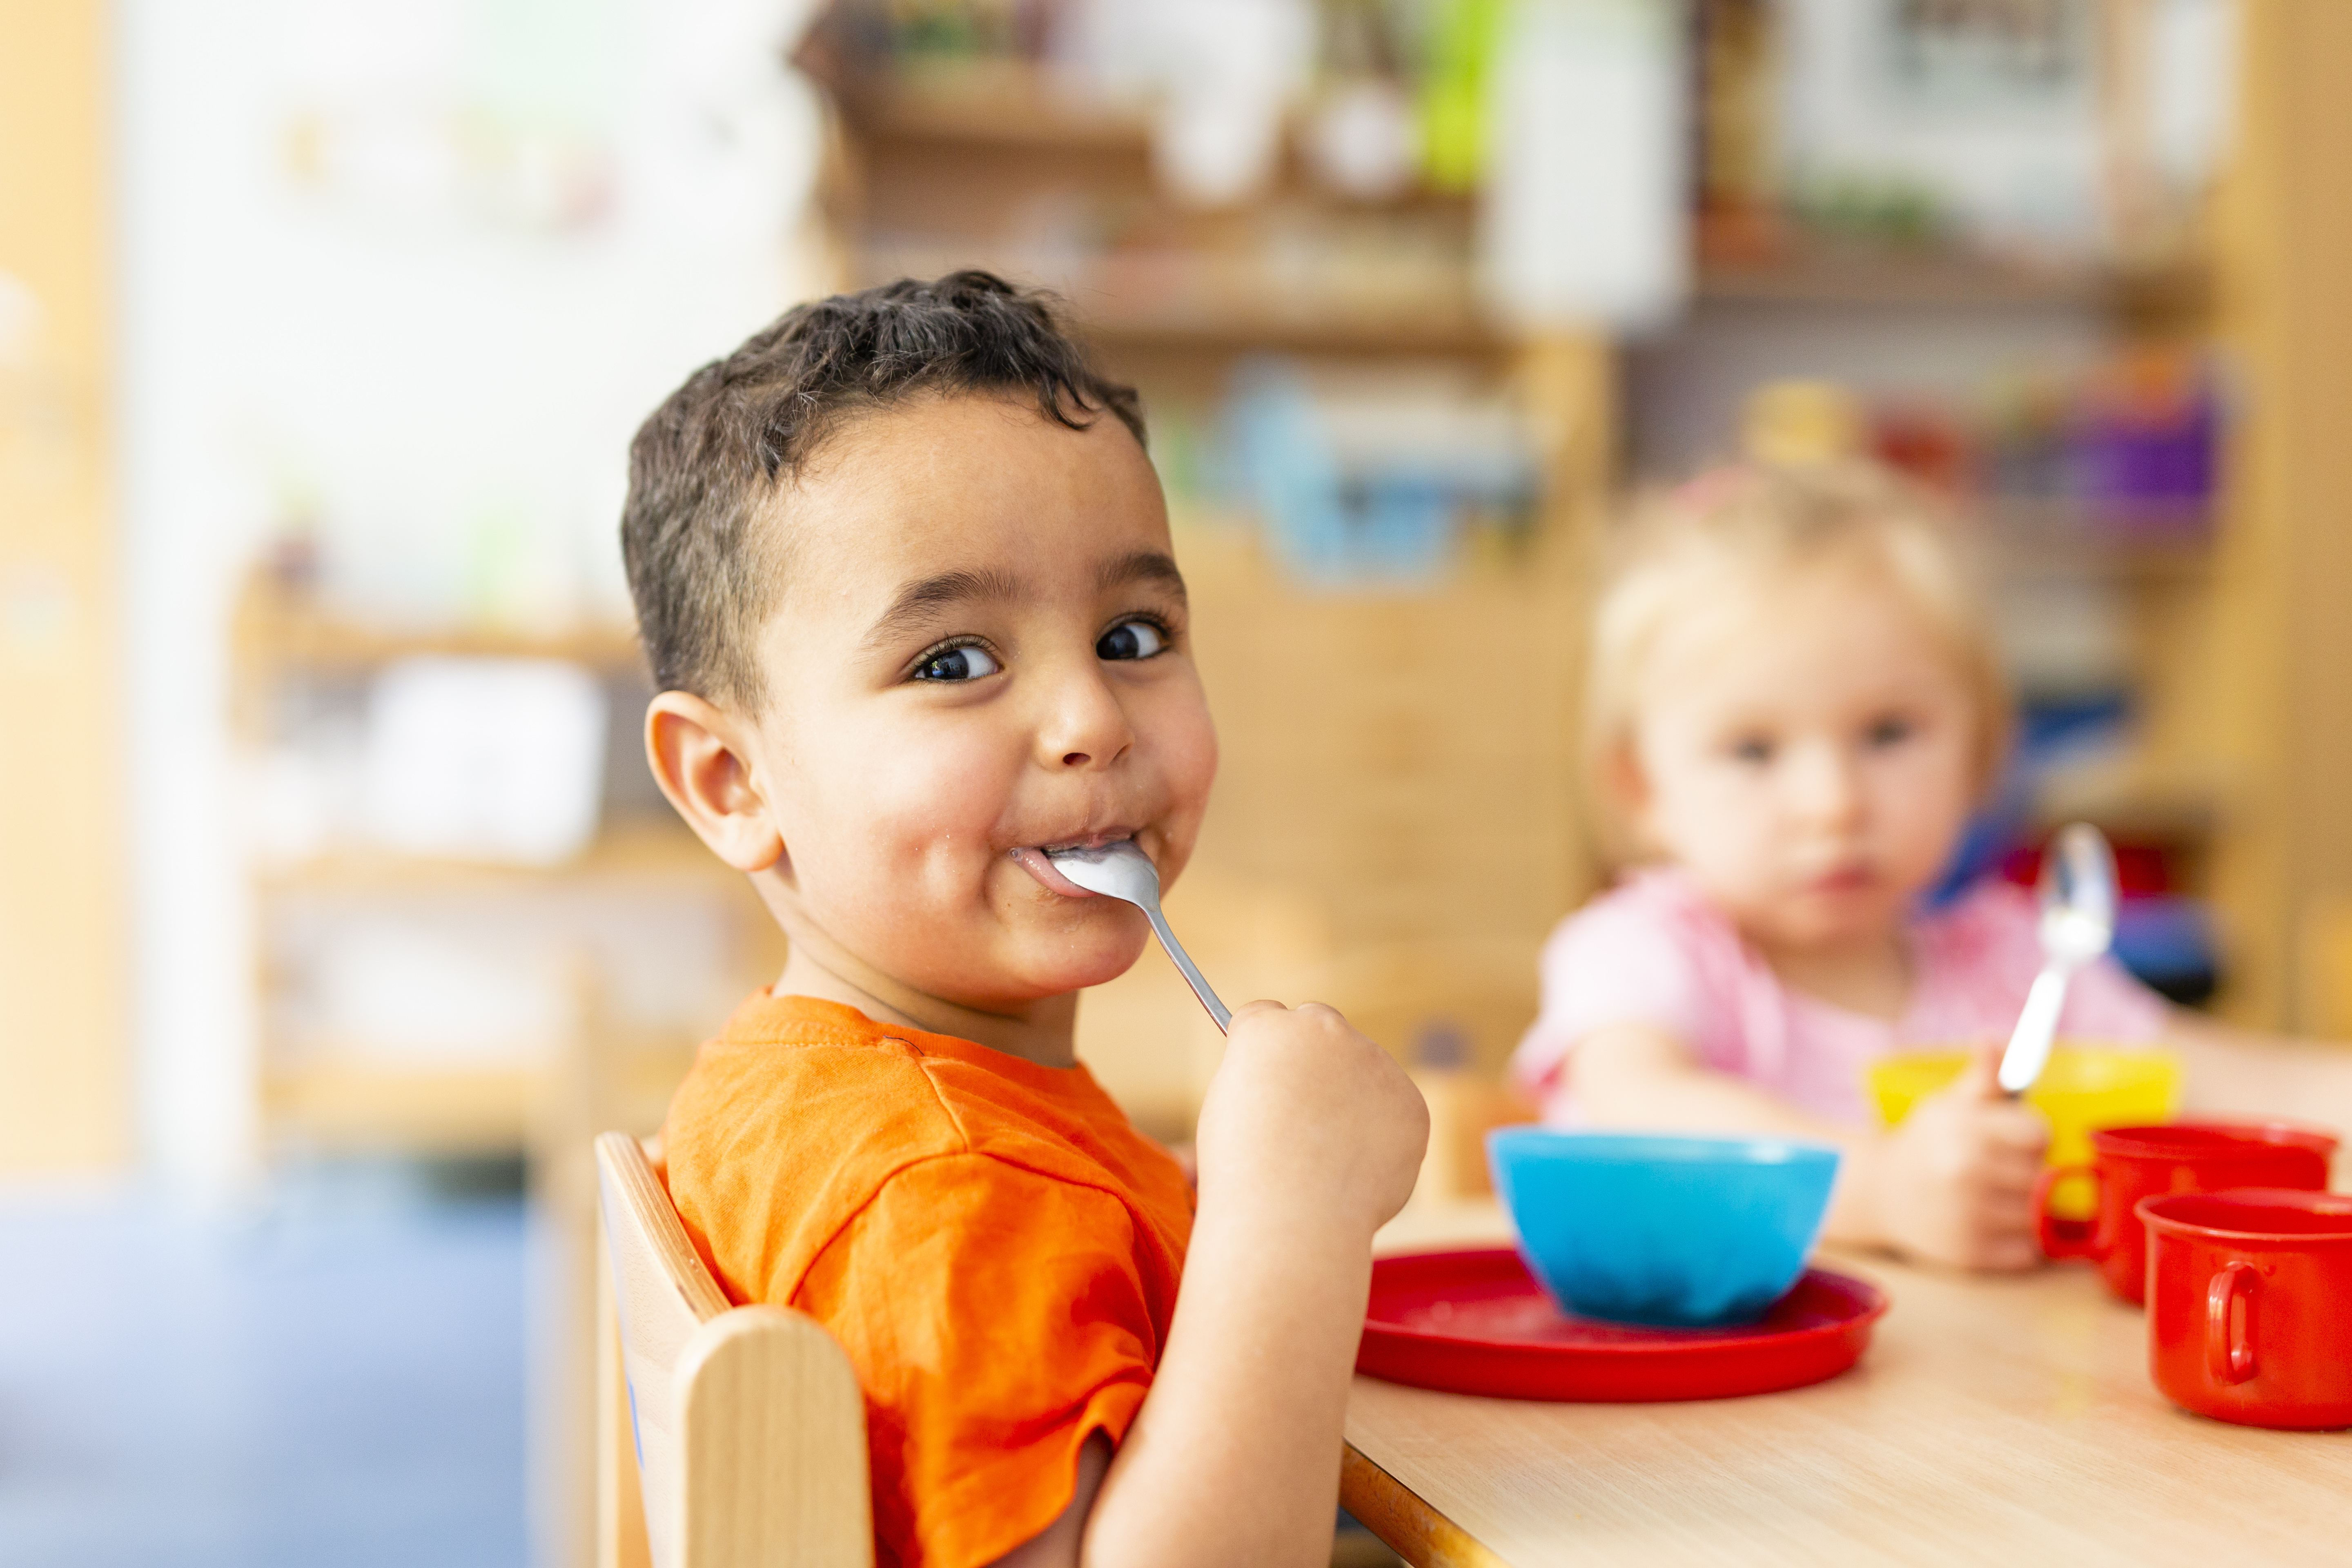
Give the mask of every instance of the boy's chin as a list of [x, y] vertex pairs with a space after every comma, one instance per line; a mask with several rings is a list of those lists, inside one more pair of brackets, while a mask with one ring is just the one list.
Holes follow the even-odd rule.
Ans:
[[1087, 930], [1034, 934], [1021, 942], [1015, 963], [1028, 990], [1040, 996], [1061, 994], [1103, 984], [1118, 978], [1143, 958], [1151, 942], [1149, 928], [1139, 912], [1129, 910], [1133, 921], [1105, 921]]

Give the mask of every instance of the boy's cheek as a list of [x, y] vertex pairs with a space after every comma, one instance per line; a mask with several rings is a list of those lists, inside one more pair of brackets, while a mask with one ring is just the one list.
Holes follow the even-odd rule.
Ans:
[[1188, 847], [1208, 804], [1219, 763], [1218, 743], [1213, 724], [1203, 706], [1192, 726], [1180, 737], [1171, 760], [1170, 785], [1171, 816], [1189, 824], [1185, 835]]
[[992, 773], [978, 758], [934, 758], [934, 767], [919, 771], [908, 765], [909, 752], [875, 758], [873, 766], [844, 768], [835, 789], [794, 813], [795, 864], [803, 870], [804, 893], [836, 905], [856, 904], [904, 910], [935, 903], [959, 887], [968, 892], [974, 866], [992, 854], [990, 834], [996, 821]]
[[1218, 745], [1213, 716], [1196, 672], [1187, 666], [1181, 679], [1171, 680], [1152, 695], [1139, 719], [1139, 728], [1150, 735], [1170, 774], [1172, 792], [1196, 808], [1204, 805], [1218, 765]]

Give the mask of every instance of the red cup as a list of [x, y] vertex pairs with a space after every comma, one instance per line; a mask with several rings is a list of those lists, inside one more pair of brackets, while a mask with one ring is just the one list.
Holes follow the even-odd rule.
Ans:
[[[2042, 1250], [2051, 1258], [2087, 1258], [2098, 1262], [2110, 1289], [2124, 1300], [2141, 1304], [2146, 1284], [2146, 1231], [2133, 1212], [2142, 1198], [2170, 1194], [2216, 1192], [2245, 1187], [2325, 1190], [2337, 1139], [2327, 1132], [2284, 1124], [2178, 1123], [2100, 1130], [2090, 1134], [2095, 1161], [2090, 1164], [2046, 1168], [2038, 1182], [2033, 1200]], [[2099, 1189], [2095, 1218], [2064, 1220], [2049, 1212], [2051, 1192], [2059, 1180], [2088, 1174]]]
[[2305, 1429], [2352, 1426], [2352, 1196], [2281, 1189], [2246, 1189], [2226, 1193], [2149, 1197], [2136, 1205], [2148, 1237], [2147, 1300], [2151, 1376], [2163, 1394], [2190, 1411], [2242, 1425]]

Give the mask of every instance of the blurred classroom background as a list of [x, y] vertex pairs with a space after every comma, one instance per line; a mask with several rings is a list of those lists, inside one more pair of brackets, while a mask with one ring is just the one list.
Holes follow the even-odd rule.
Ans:
[[[645, 696], [614, 543], [628, 433], [685, 373], [814, 293], [973, 264], [1059, 290], [1109, 367], [1143, 388], [1226, 758], [1209, 826], [1171, 913], [1223, 992], [1334, 1001], [1412, 1066], [1461, 1136], [1433, 1150], [1424, 1191], [1464, 1191], [1502, 1059], [1534, 1011], [1537, 944], [1602, 876], [1579, 804], [1571, 741], [1586, 569], [1616, 500], [1720, 457], [1871, 451], [1964, 500], [1990, 566], [2021, 705], [2020, 745], [1956, 872], [2032, 878], [2041, 834], [2084, 816], [2122, 848], [2125, 961], [2169, 994], [2251, 1024], [2352, 1037], [2352, 452], [2351, 7], [2335, 0], [0, 0], [0, 1563], [585, 1563], [593, 1131], [651, 1131], [698, 1042], [782, 956], [753, 899], [667, 813], [638, 751]], [[1081, 1053], [1149, 1131], [1184, 1137], [1219, 1039], [1151, 953], [1081, 1009]]]

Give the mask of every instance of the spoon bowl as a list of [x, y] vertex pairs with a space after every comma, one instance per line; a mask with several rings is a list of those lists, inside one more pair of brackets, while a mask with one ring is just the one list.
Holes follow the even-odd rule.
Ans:
[[1144, 912], [1160, 943], [1221, 1031], [1229, 1031], [1230, 1014], [1174, 935], [1160, 909], [1159, 876], [1151, 860], [1130, 840], [1120, 840], [1095, 847], [1056, 850], [1046, 855], [1054, 868], [1070, 882], [1088, 891], [1130, 903]]

